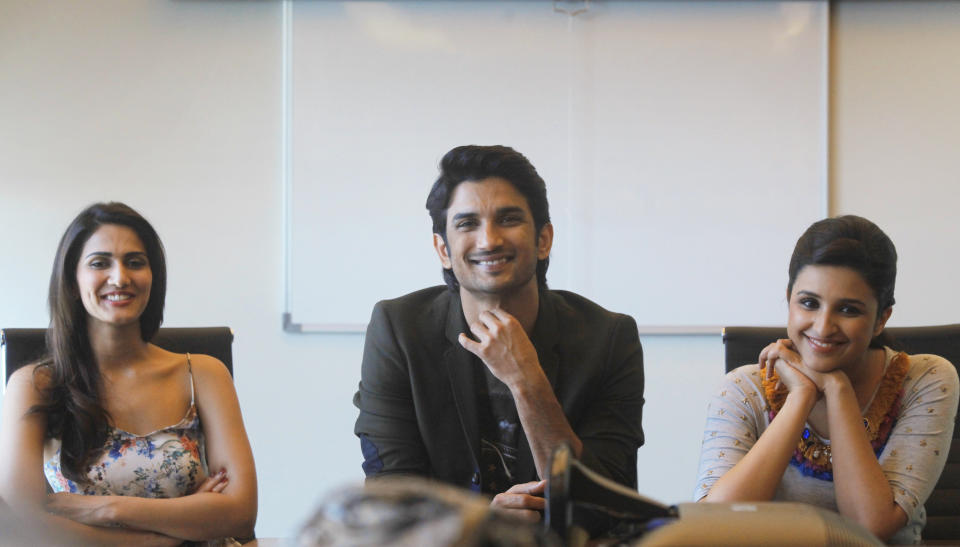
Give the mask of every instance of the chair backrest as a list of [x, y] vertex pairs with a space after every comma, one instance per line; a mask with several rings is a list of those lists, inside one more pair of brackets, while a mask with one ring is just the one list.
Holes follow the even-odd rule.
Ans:
[[[960, 545], [960, 423], [955, 423], [952, 442], [945, 467], [941, 476], [926, 504], [928, 520], [922, 535], [925, 541], [945, 541]], [[944, 357], [960, 370], [960, 324], [938, 326], [890, 328], [886, 329], [898, 344], [898, 348], [911, 354], [928, 353]], [[786, 337], [786, 329], [774, 327], [727, 327], [722, 331], [725, 351], [725, 367], [727, 372], [742, 365], [756, 363], [760, 352], [766, 345], [777, 339]]]
[[[886, 330], [900, 346], [896, 348], [911, 354], [926, 353], [938, 355], [944, 357], [956, 366], [960, 363], [960, 324], [920, 327], [893, 327]], [[723, 337], [725, 356], [725, 367], [727, 372], [743, 365], [756, 363], [760, 352], [766, 345], [778, 339], [787, 337], [786, 328], [776, 327], [734, 327], [723, 328]]]
[[[232, 351], [233, 331], [228, 327], [202, 327], [198, 328], [161, 328], [151, 342], [172, 352], [206, 354], [218, 358], [224, 363], [232, 376]], [[37, 360], [47, 353], [45, 340], [46, 328], [9, 328], [0, 330], [0, 367], [3, 371], [4, 385], [14, 371], [21, 367]]]

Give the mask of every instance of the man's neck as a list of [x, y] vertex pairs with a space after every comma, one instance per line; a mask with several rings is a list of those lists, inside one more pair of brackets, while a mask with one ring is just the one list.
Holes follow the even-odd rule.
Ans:
[[517, 290], [506, 294], [471, 293], [461, 286], [460, 293], [463, 312], [468, 325], [477, 321], [480, 313], [487, 310], [498, 308], [507, 312], [519, 321], [525, 332], [530, 335], [536, 322], [539, 306], [539, 294], [537, 281], [532, 279], [532, 282]]

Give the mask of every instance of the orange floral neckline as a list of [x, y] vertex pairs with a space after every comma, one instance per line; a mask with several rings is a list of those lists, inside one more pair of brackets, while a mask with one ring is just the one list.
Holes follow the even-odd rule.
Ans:
[[[864, 428], [876, 456], [880, 455], [886, 443], [900, 410], [903, 393], [903, 383], [909, 367], [909, 355], [899, 351], [891, 360], [885, 371], [877, 390], [869, 406], [863, 415]], [[833, 481], [831, 446], [825, 442], [806, 425], [790, 463], [799, 468], [802, 473], [819, 479]], [[771, 377], [762, 379], [765, 397], [768, 404], [768, 415], [771, 422], [782, 407], [789, 391], [784, 385], [777, 387], [779, 380], [775, 370]]]

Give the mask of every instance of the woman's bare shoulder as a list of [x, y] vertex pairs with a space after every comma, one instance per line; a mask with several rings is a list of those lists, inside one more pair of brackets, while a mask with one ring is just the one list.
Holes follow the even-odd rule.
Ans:
[[225, 364], [219, 358], [204, 354], [190, 354], [190, 360], [195, 372], [206, 375], [215, 375], [230, 378], [230, 373]]
[[[202, 392], [209, 388], [214, 387], [218, 389], [223, 389], [234, 390], [233, 379], [226, 366], [218, 358], [204, 354], [191, 354], [189, 356], [189, 361], [197, 389]], [[188, 356], [184, 354], [183, 358], [185, 362]]]
[[16, 389], [34, 389], [42, 391], [48, 388], [52, 379], [52, 372], [49, 366], [37, 363], [26, 365], [21, 367], [12, 373], [7, 383], [7, 390]]
[[25, 408], [47, 403], [47, 392], [53, 379], [49, 367], [38, 364], [30, 364], [22, 367], [12, 373], [7, 383], [4, 398], [16, 402]]
[[178, 353], [169, 351], [158, 346], [152, 345], [153, 361], [178, 368], [188, 362], [194, 373], [194, 374], [207, 375], [219, 373], [222, 369], [223, 373], [229, 376], [229, 372], [221, 361], [215, 357], [206, 354], [184, 353]]

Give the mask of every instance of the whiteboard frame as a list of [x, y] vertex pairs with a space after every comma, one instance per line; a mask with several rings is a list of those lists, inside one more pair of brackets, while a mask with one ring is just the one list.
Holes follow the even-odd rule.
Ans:
[[[282, 70], [281, 175], [283, 195], [282, 202], [284, 282], [284, 309], [281, 319], [283, 331], [294, 334], [365, 334], [367, 324], [363, 323], [302, 323], [295, 321], [291, 313], [292, 255], [292, 151], [293, 92], [292, 87], [293, 0], [282, 0]], [[832, 78], [832, 28], [831, 13], [834, 7], [832, 0], [828, 0], [826, 9], [822, 10], [822, 28], [826, 29], [823, 35], [822, 59], [821, 124], [823, 132], [820, 151], [823, 168], [821, 175], [821, 189], [822, 217], [828, 217], [831, 213], [832, 140], [831, 92]], [[722, 335], [723, 326], [715, 325], [638, 325], [639, 335], [658, 336], [711, 336]], [[580, 13], [567, 14], [572, 18]]]

